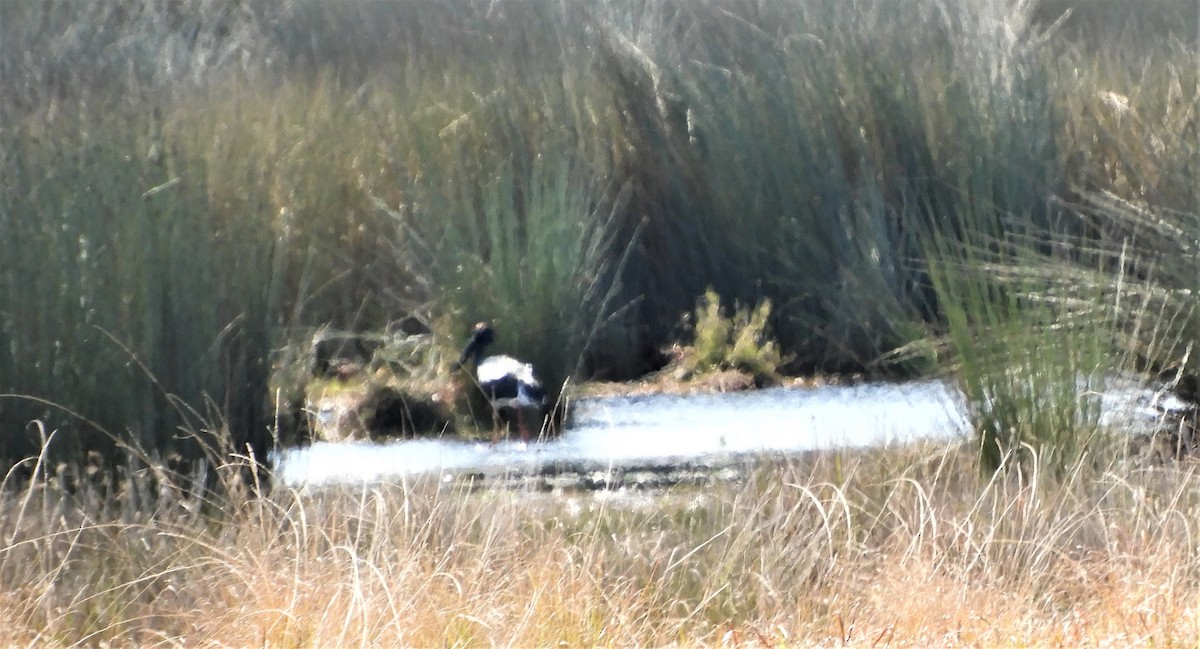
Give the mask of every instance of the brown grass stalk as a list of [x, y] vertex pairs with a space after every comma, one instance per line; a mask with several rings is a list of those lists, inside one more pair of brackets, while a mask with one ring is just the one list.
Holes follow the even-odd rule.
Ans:
[[[1009, 472], [980, 483], [970, 453], [951, 448], [909, 447], [867, 451], [846, 451], [768, 464], [745, 482], [653, 493], [554, 494], [458, 491], [430, 479], [312, 491], [284, 487], [243, 505], [224, 503], [218, 518], [166, 496], [139, 510], [113, 507], [84, 487], [71, 494], [57, 484], [38, 483], [23, 494], [5, 494], [0, 529], [0, 601], [10, 618], [0, 633], [2, 645], [317, 646], [692, 646], [1187, 646], [1200, 639], [1197, 597], [1200, 480], [1190, 468], [1139, 470], [1115, 463], [1105, 472], [1085, 463], [1061, 479], [1042, 472]], [[25, 503], [25, 517], [11, 516]]]

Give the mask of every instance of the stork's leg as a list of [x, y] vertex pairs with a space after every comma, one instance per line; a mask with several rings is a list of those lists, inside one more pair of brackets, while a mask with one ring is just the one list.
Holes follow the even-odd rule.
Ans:
[[525, 409], [524, 407], [517, 407], [518, 426], [522, 442], [528, 442], [529, 434], [525, 421], [524, 413]]
[[491, 442], [491, 445], [496, 445], [500, 438], [501, 426], [501, 421], [498, 408], [493, 408], [493, 434]]

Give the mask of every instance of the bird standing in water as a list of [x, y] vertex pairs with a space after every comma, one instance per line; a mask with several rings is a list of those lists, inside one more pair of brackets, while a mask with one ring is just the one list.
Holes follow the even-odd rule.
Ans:
[[535, 411], [540, 417], [545, 401], [545, 390], [534, 374], [532, 365], [506, 355], [484, 356], [485, 349], [495, 341], [495, 331], [489, 323], [481, 322], [474, 326], [472, 335], [458, 362], [458, 367], [465, 367], [470, 360], [474, 362], [479, 386], [491, 405], [493, 412], [494, 431], [492, 441], [494, 445], [499, 439], [500, 434], [499, 419], [500, 411], [505, 408], [515, 411], [521, 440], [526, 443], [530, 437], [526, 419], [526, 411]]

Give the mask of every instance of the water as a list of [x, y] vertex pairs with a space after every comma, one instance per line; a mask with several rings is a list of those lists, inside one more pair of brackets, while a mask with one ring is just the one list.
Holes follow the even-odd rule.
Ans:
[[382, 480], [427, 473], [508, 473], [545, 474], [564, 469], [660, 467], [723, 460], [744, 455], [785, 454], [839, 447], [874, 445], [930, 438], [949, 439], [968, 430], [953, 392], [940, 382], [909, 383], [807, 388], [777, 388], [735, 393], [681, 396], [651, 395], [583, 399], [576, 402], [571, 423], [561, 437], [544, 443], [501, 442], [495, 446], [447, 439], [423, 439], [377, 444], [362, 442], [316, 443], [306, 448], [284, 450], [277, 459], [277, 471], [287, 485], [307, 485]]
[[[316, 443], [306, 448], [284, 450], [276, 459], [277, 471], [284, 483], [296, 486], [399, 479], [404, 476], [435, 474], [451, 479], [463, 475], [495, 476], [500, 475], [548, 476], [569, 472], [580, 476], [599, 471], [640, 471], [692, 466], [715, 468], [735, 463], [740, 458], [796, 454], [814, 450], [910, 442], [923, 439], [948, 440], [965, 437], [969, 430], [958, 392], [940, 381], [770, 389], [735, 393], [694, 395], [647, 395], [582, 399], [575, 403], [571, 424], [561, 437], [544, 443], [501, 442], [495, 446], [448, 439], [424, 439], [375, 444], [364, 442]], [[1131, 384], [1112, 387], [1101, 398], [1102, 422], [1111, 425], [1152, 419], [1143, 391]]]

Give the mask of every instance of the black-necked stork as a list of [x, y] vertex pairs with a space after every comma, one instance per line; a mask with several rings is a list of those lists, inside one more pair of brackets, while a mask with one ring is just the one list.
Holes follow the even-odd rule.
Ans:
[[516, 412], [521, 440], [528, 442], [529, 433], [525, 420], [525, 410], [536, 410], [539, 416], [545, 404], [545, 390], [534, 374], [532, 365], [506, 355], [484, 356], [484, 351], [495, 339], [495, 331], [489, 323], [481, 322], [474, 326], [471, 338], [463, 351], [458, 363], [458, 367], [464, 367], [468, 361], [474, 361], [479, 387], [492, 406], [494, 423], [493, 445], [499, 438], [499, 411], [504, 408], [510, 408]]

